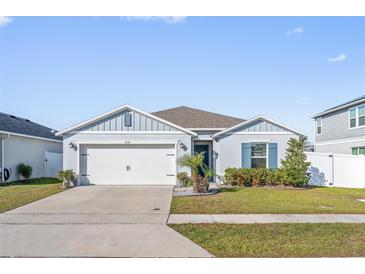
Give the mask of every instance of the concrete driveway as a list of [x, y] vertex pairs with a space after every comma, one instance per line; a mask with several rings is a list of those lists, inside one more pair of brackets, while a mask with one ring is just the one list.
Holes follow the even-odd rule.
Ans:
[[142, 187], [116, 186], [90, 186], [88, 187], [78, 187], [19, 208], [0, 214], [0, 257], [7, 257], [212, 257], [208, 252], [170, 228], [166, 224], [168, 218], [173, 188], [160, 186]]

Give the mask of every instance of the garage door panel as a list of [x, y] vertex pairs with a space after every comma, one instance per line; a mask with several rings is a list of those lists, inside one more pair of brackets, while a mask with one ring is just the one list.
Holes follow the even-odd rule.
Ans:
[[162, 185], [167, 184], [172, 185], [176, 183], [175, 154], [175, 145], [91, 145], [86, 148], [87, 154], [87, 159], [85, 162], [89, 183], [93, 184], [110, 185], [120, 184], [131, 185], [145, 184], [146, 185]]

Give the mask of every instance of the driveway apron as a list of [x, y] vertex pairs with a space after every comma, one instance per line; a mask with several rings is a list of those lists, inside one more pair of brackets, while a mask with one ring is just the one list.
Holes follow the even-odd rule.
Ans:
[[7, 257], [212, 257], [207, 251], [168, 227], [166, 223], [168, 219], [173, 188], [169, 186], [90, 186], [75, 188], [2, 214], [0, 214], [0, 257]]

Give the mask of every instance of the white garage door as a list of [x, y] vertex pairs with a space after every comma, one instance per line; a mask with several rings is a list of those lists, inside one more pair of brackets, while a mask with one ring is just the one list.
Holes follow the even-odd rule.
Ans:
[[82, 162], [85, 166], [82, 169], [83, 180], [96, 185], [172, 185], [176, 184], [176, 170], [175, 163], [176, 159], [175, 154], [175, 145], [167, 145], [89, 145], [83, 150], [82, 157]]

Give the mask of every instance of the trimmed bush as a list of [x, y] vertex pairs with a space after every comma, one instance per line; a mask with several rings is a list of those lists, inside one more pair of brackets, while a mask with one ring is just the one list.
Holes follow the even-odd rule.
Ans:
[[252, 168], [227, 168], [225, 171], [225, 181], [227, 185], [243, 187], [247, 187], [258, 186], [256, 187], [265, 186], [271, 186], [286, 185], [285, 180], [286, 176], [283, 169], [270, 169], [260, 168], [256, 169]]
[[28, 180], [31, 176], [32, 175], [32, 171], [33, 171], [31, 166], [23, 163], [22, 163], [17, 166], [17, 171], [18, 175], [20, 175], [24, 180]]

